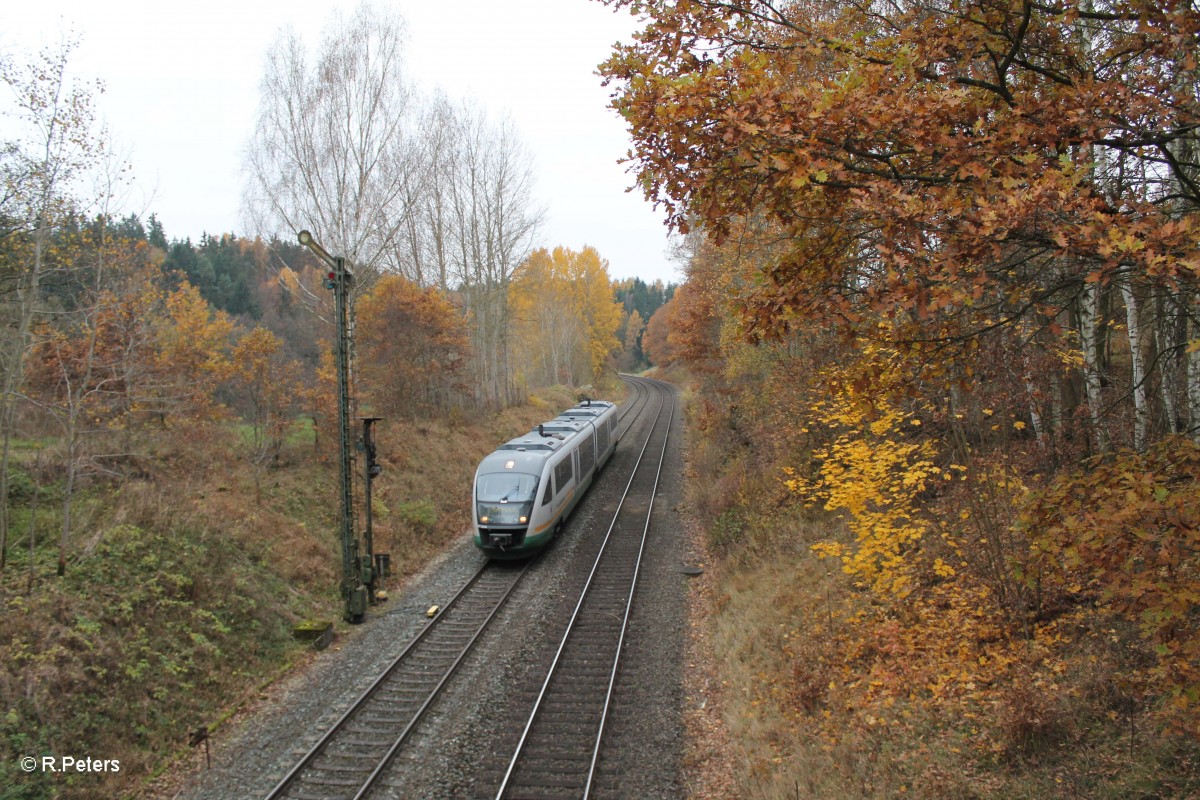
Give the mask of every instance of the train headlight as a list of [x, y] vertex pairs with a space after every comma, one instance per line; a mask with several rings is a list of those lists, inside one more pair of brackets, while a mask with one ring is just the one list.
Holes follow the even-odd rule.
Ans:
[[519, 523], [526, 523], [529, 521], [528, 520], [527, 516], [523, 515], [518, 518]]
[[478, 520], [482, 523], [486, 523], [490, 520], [488, 516], [481, 516]]

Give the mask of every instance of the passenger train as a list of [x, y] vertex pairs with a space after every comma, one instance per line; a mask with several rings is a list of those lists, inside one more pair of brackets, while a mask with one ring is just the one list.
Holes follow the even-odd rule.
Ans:
[[480, 463], [474, 479], [474, 543], [492, 558], [521, 558], [534, 554], [550, 542], [616, 448], [618, 438], [616, 405], [607, 401], [585, 400], [554, 419], [541, 424], [527, 434], [505, 443]]

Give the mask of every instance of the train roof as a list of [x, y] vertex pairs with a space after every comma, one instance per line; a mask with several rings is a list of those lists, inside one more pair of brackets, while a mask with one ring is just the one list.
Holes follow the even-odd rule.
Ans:
[[569, 417], [583, 417], [592, 418], [601, 416], [608, 411], [608, 407], [600, 406], [599, 405], [586, 407], [574, 407], [561, 412], [558, 418]]
[[560, 451], [575, 437], [591, 429], [593, 420], [616, 406], [612, 402], [592, 400], [568, 410], [553, 419], [543, 423], [526, 434], [510, 440], [482, 460], [477, 471], [481, 473], [499, 472], [509, 469], [519, 472], [538, 473], [553, 453]]
[[615, 407], [615, 403], [609, 401], [597, 400], [585, 400], [561, 413], [560, 416], [572, 415], [583, 416], [598, 416]]
[[[539, 427], [547, 431], [559, 433], [564, 432], [576, 432], [584, 430], [584, 425], [589, 424], [586, 420], [575, 417], [570, 418], [562, 417], [558, 417], [541, 424]], [[534, 428], [529, 435], [537, 435], [539, 428]]]
[[[487, 466], [490, 471], [501, 471], [505, 469], [513, 469], [519, 472], [535, 471], [540, 472], [543, 464], [552, 454], [559, 451], [587, 427], [587, 422], [580, 420], [552, 420], [541, 425], [542, 430], [534, 429], [529, 433], [511, 440], [501, 445], [481, 462], [479, 469], [482, 473]], [[513, 466], [506, 466], [511, 462]]]

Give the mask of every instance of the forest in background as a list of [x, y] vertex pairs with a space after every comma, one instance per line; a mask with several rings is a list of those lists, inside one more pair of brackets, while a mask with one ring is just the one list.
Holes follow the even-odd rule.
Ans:
[[1200, 289], [1200, 15], [1189, 3], [1091, 0], [1068, 4], [971, 0], [953, 3], [608, 1], [644, 14], [643, 30], [601, 67], [635, 140], [631, 160], [643, 189], [687, 240], [687, 280], [648, 324], [642, 346], [655, 365], [683, 365], [691, 377], [697, 514], [720, 570], [709, 628], [720, 661], [739, 797], [1186, 797], [1200, 792]]

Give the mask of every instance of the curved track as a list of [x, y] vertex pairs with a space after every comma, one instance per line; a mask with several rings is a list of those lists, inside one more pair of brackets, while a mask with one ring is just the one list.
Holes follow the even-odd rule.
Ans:
[[635, 592], [674, 413], [673, 397], [662, 385], [640, 379], [628, 379], [646, 390], [646, 396], [657, 394], [659, 403], [656, 417], [642, 448], [592, 569], [551, 664], [496, 796], [498, 798], [588, 798], [592, 788]]
[[[531, 562], [515, 564], [487, 561], [371, 685], [267, 795], [266, 800], [359, 800], [368, 796], [412, 732], [525, 575]], [[640, 416], [654, 393], [650, 380], [622, 376], [634, 391], [618, 421], [631, 418], [618, 435], [623, 437]]]

